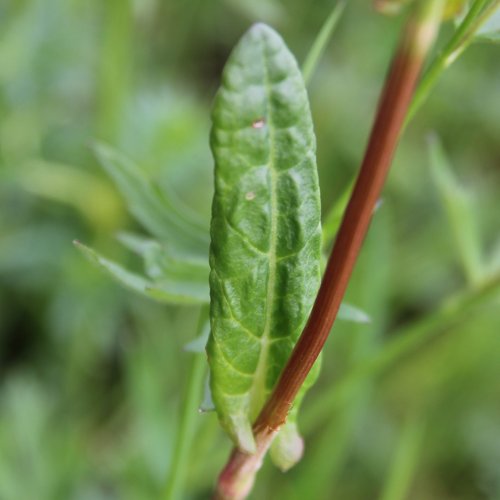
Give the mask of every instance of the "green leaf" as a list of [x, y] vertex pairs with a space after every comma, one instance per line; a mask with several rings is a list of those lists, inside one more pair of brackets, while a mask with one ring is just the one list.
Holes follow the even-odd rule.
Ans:
[[[251, 452], [255, 446], [251, 426], [275, 384], [306, 321], [319, 286], [321, 241], [319, 188], [315, 159], [315, 139], [305, 85], [297, 63], [278, 34], [264, 24], [256, 24], [245, 34], [234, 50], [224, 70], [221, 87], [215, 99], [211, 143], [215, 161], [215, 192], [212, 211], [210, 265], [211, 313], [211, 333], [207, 347], [211, 372], [212, 395], [221, 423], [241, 449]], [[293, 426], [302, 394], [289, 415], [289, 426]], [[282, 454], [275, 453], [281, 466], [288, 468], [293, 457], [283, 458]], [[304, 386], [312, 384], [312, 376]]]
[[346, 4], [346, 0], [339, 0], [335, 5], [322, 26], [310, 50], [307, 55], [302, 67], [303, 77], [306, 85], [309, 83], [321, 57], [333, 33], [344, 10]]
[[193, 294], [191, 287], [187, 284], [164, 279], [159, 282], [154, 282], [141, 275], [131, 272], [119, 264], [102, 256], [94, 250], [75, 240], [75, 247], [92, 263], [96, 265], [126, 288], [158, 301], [174, 304], [193, 304], [206, 302], [205, 297], [199, 297]]
[[497, 274], [500, 269], [500, 239], [498, 239], [494, 245], [488, 260], [487, 273], [488, 275]]
[[270, 455], [274, 463], [284, 472], [285, 472], [298, 462], [302, 458], [304, 447], [304, 442], [298, 431], [298, 429], [295, 421], [288, 421], [281, 429], [277, 436], [273, 442], [270, 451]]
[[[186, 482], [192, 461], [194, 450], [193, 443], [197, 429], [201, 425], [197, 415], [200, 405], [200, 398], [202, 394], [202, 385], [207, 371], [204, 356], [198, 353], [193, 356], [189, 370], [181, 406], [173, 449], [172, 462], [170, 467], [163, 497], [168, 500], [173, 500], [185, 498]], [[201, 307], [197, 331], [199, 335], [209, 330], [208, 305]]]
[[344, 213], [349, 201], [354, 185], [354, 180], [348, 184], [339, 197], [329, 210], [326, 215], [323, 222], [323, 246], [326, 247], [330, 245], [337, 233], [340, 227]]
[[[154, 240], [130, 233], [123, 232], [118, 234], [118, 239], [125, 247], [143, 257], [145, 264], [145, 270], [148, 277], [155, 281], [168, 280], [172, 283], [177, 281], [179, 290], [184, 289], [195, 302], [209, 302], [209, 290], [208, 283], [209, 267], [208, 262], [200, 259], [184, 259], [172, 253], [164, 246]], [[338, 319], [359, 323], [370, 323], [370, 318], [368, 314], [355, 306], [342, 302], [338, 315]], [[194, 342], [187, 345], [185, 349], [196, 351], [204, 349], [208, 335], [204, 342], [196, 340], [196, 348]], [[159, 296], [153, 291], [149, 290], [151, 296]]]
[[481, 280], [483, 273], [481, 251], [481, 244], [474, 215], [473, 200], [470, 195], [457, 180], [449, 163], [444, 150], [436, 136], [431, 136], [429, 143], [430, 162], [432, 175], [439, 192], [455, 241], [457, 250], [469, 282], [474, 285]]
[[205, 350], [207, 342], [209, 337], [210, 331], [210, 326], [207, 318], [207, 321], [197, 336], [191, 341], [184, 346], [184, 350], [195, 353], [203, 353]]
[[464, 2], [465, 6], [455, 19], [455, 26], [458, 27], [462, 24], [468, 15], [473, 14], [471, 21], [470, 28], [472, 30], [469, 34], [472, 41], [496, 43], [500, 43], [500, 5], [498, 0], [476, 0], [475, 2], [469, 1]]
[[491, 16], [486, 21], [476, 33], [476, 38], [480, 41], [484, 41], [496, 43], [500, 43], [500, 6], [497, 6], [496, 9]]
[[179, 290], [193, 298], [195, 302], [209, 303], [209, 289], [208, 285], [209, 267], [206, 259], [186, 256], [181, 256], [172, 249], [153, 240], [143, 238], [126, 233], [121, 233], [118, 237], [123, 244], [143, 257], [146, 274], [156, 283], [169, 283], [173, 290]]
[[384, 487], [380, 499], [383, 500], [398, 500], [412, 496], [410, 490], [413, 477], [415, 473], [420, 456], [422, 452], [423, 442], [426, 426], [424, 418], [418, 415], [410, 417], [404, 425], [397, 443], [392, 464], [386, 476]]
[[[355, 179], [348, 184], [339, 197], [331, 207], [327, 213], [322, 224], [323, 232], [323, 249], [326, 250], [331, 244], [337, 234], [342, 222], [343, 217], [351, 196], [355, 183]], [[383, 199], [379, 199], [376, 204], [374, 210], [374, 215], [383, 204]]]
[[203, 413], [211, 412], [215, 411], [215, 406], [213, 402], [210, 386], [210, 378], [208, 375], [205, 381], [202, 401], [198, 410]]
[[174, 202], [167, 197], [165, 193], [160, 191], [144, 174], [139, 167], [108, 146], [101, 144], [95, 144], [94, 149], [103, 167], [116, 183], [126, 200], [131, 212], [138, 221], [157, 238], [170, 244], [174, 248], [185, 254], [206, 256], [208, 248], [208, 236], [205, 229], [187, 216], [184, 212], [178, 210]]
[[338, 315], [338, 319], [340, 319], [357, 323], [370, 323], [371, 320], [369, 315], [362, 310], [352, 305], [346, 303], [342, 303], [339, 310]]

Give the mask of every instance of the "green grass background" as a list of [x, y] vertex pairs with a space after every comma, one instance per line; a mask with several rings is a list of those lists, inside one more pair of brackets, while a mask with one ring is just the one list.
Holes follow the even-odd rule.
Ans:
[[[113, 239], [118, 230], [143, 231], [131, 217], [119, 193], [100, 168], [88, 145], [100, 139], [133, 158], [162, 188], [172, 192], [208, 224], [212, 186], [212, 161], [208, 145], [209, 111], [223, 65], [232, 46], [253, 21], [266, 21], [278, 29], [301, 62], [333, 4], [329, 1], [271, 0], [3, 0], [0, 4], [0, 500], [99, 500], [164, 498], [181, 400], [192, 355], [182, 347], [195, 337], [198, 308], [161, 306], [122, 289], [83, 259], [70, 242], [77, 238], [135, 269], [141, 265]], [[370, 325], [337, 322], [326, 349], [320, 381], [306, 399], [300, 423], [306, 437], [305, 459], [285, 476], [265, 463], [252, 499], [428, 500], [500, 499], [500, 303], [498, 281], [500, 270], [500, 47], [475, 43], [447, 72], [404, 135], [385, 191], [348, 292], [348, 300], [371, 315]], [[358, 168], [401, 20], [376, 15], [369, 2], [351, 2], [309, 86], [318, 144], [318, 164], [325, 213], [342, 193]], [[213, 413], [198, 414], [183, 499], [207, 499], [230, 447]], [[455, 177], [441, 182], [430, 167], [427, 137], [438, 133]], [[467, 247], [479, 254], [477, 277], [467, 271]], [[441, 41], [449, 37], [451, 26], [444, 26]]]

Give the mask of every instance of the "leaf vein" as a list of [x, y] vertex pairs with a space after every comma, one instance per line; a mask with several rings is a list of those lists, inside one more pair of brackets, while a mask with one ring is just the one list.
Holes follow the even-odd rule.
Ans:
[[260, 342], [261, 338], [256, 334], [249, 329], [238, 319], [234, 313], [233, 307], [230, 302], [223, 284], [224, 282], [216, 271], [214, 269], [214, 273], [221, 284], [221, 288], [224, 301], [228, 308], [229, 314], [232, 320], [240, 326], [244, 332], [245, 332], [250, 336], [254, 338]]
[[221, 347], [219, 341], [216, 336], [213, 336], [213, 339], [219, 351], [224, 362], [233, 370], [239, 374], [243, 376], [248, 378], [252, 378], [254, 374], [252, 373], [247, 373], [242, 371], [234, 365], [232, 361], [226, 356], [226, 354]]
[[271, 305], [274, 299], [275, 286], [276, 280], [275, 272], [276, 262], [277, 229], [277, 174], [275, 166], [275, 131], [272, 112], [271, 93], [271, 86], [268, 67], [269, 62], [266, 53], [266, 48], [262, 43], [262, 52], [264, 64], [264, 81], [267, 98], [267, 111], [269, 127], [269, 156], [268, 163], [270, 174], [270, 218], [271, 222], [270, 235], [269, 266], [266, 301], [266, 316], [264, 329], [261, 340], [262, 344], [258, 362], [254, 375], [254, 381], [253, 386], [250, 392], [250, 407], [256, 414], [260, 409], [260, 405], [264, 402], [259, 400], [264, 398], [267, 390], [266, 383], [267, 365], [270, 335], [272, 309]]
[[260, 249], [253, 243], [249, 240], [247, 236], [235, 227], [224, 212], [223, 217], [231, 231], [236, 234], [247, 247], [251, 250], [268, 258], [269, 253], [264, 251]]

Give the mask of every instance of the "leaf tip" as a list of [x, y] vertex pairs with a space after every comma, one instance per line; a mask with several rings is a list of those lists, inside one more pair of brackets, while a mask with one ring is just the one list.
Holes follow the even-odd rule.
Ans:
[[88, 247], [79, 240], [78, 239], [74, 239], [72, 242], [73, 246], [77, 249], [83, 253], [89, 253], [87, 252], [91, 249]]
[[265, 23], [261, 22], [256, 22], [250, 27], [249, 32], [256, 35], [263, 36], [267, 35], [268, 34], [273, 34], [276, 32], [270, 26]]
[[279, 40], [281, 44], [281, 36], [270, 26], [262, 22], [257, 22], [252, 25], [247, 32], [247, 36], [254, 39], [259, 40], [266, 42], [270, 42]]
[[338, 317], [344, 320], [362, 324], [368, 324], [372, 321], [370, 316], [366, 312], [359, 308], [355, 306], [343, 302], [340, 307]]
[[100, 263], [100, 260], [98, 256], [95, 251], [78, 240], [74, 239], [76, 240], [73, 240], [73, 244], [78, 251], [89, 261], [95, 263]]

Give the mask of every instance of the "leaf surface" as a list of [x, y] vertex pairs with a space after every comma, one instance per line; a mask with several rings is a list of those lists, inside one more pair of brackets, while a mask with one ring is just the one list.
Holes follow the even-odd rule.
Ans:
[[[275, 384], [304, 325], [319, 287], [321, 239], [319, 190], [315, 158], [315, 139], [304, 81], [296, 62], [280, 37], [269, 27], [259, 24], [253, 26], [238, 43], [224, 69], [221, 86], [214, 103], [211, 143], [215, 161], [215, 191], [212, 210], [210, 259], [211, 333], [207, 347], [211, 372], [212, 396], [221, 422], [240, 448], [250, 452], [255, 448], [251, 426]], [[289, 432], [295, 425], [297, 403], [291, 412], [286, 433], [295, 441], [298, 435]], [[283, 468], [291, 466], [284, 458]], [[288, 447], [280, 443], [282, 451]]]

